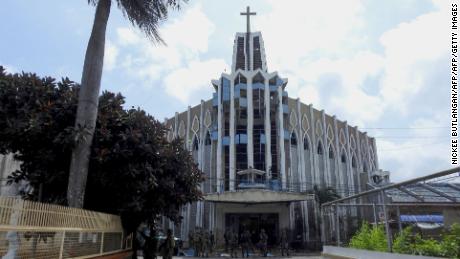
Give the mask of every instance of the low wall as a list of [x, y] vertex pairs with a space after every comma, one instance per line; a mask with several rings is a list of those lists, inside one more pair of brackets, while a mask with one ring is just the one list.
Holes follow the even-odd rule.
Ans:
[[439, 257], [418, 256], [393, 253], [380, 252], [365, 250], [349, 248], [340, 247], [332, 246], [323, 246], [323, 255], [325, 258], [338, 259], [367, 259], [371, 258], [380, 259], [434, 259]]

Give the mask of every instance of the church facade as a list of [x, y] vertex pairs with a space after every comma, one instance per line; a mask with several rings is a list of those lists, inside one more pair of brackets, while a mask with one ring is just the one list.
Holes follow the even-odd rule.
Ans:
[[231, 73], [222, 73], [218, 79], [210, 81], [214, 90], [211, 98], [182, 112], [176, 112], [174, 117], [165, 120], [165, 125], [169, 129], [167, 139], [182, 138], [199, 166], [207, 178], [200, 187], [205, 194], [205, 200], [185, 206], [182, 211], [183, 221], [179, 227], [165, 221], [163, 226], [174, 228], [175, 234], [186, 241], [190, 230], [201, 227], [214, 231], [219, 242], [223, 242], [223, 233], [231, 228], [237, 234], [247, 229], [257, 236], [261, 229], [265, 229], [269, 236], [269, 242], [274, 243], [282, 229], [287, 229], [291, 235], [291, 239], [303, 243], [319, 241], [319, 207], [313, 195], [315, 188], [333, 187], [343, 197], [366, 190], [366, 184], [379, 167], [375, 139], [342, 121], [288, 95], [288, 79], [268, 70], [264, 44], [261, 32], [249, 32], [249, 23], [247, 32], [235, 35]]

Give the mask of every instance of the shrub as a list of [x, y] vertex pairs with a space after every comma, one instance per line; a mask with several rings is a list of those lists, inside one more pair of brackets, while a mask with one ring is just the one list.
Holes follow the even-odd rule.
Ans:
[[371, 250], [376, 251], [387, 252], [387, 242], [385, 232], [382, 225], [370, 227], [367, 222], [363, 222], [360, 229], [358, 231], [351, 239], [349, 246], [353, 248]]
[[412, 227], [405, 227], [402, 232], [396, 235], [396, 236], [393, 243], [393, 252], [397, 253], [408, 254], [414, 254], [415, 250], [414, 241], [412, 237]]
[[442, 251], [441, 244], [437, 241], [431, 238], [429, 239], [421, 239], [423, 238], [419, 235], [421, 234], [416, 234], [415, 237], [415, 254], [419, 255], [430, 256], [440, 256], [442, 255]]
[[443, 238], [441, 244], [442, 256], [444, 256], [450, 258], [460, 259], [460, 224], [456, 223], [454, 223], [451, 227], [449, 231], [448, 231], [443, 234]]

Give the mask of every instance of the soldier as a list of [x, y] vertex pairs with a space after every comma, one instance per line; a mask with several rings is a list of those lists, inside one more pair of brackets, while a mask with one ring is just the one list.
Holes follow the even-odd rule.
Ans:
[[146, 233], [140, 232], [140, 233], [144, 239], [145, 240], [143, 250], [143, 254], [145, 259], [156, 259], [157, 241], [155, 228], [151, 226], [149, 230], [149, 235], [144, 234]]
[[281, 234], [280, 241], [280, 247], [282, 256], [284, 256], [285, 251], [286, 253], [286, 255], [289, 256], [289, 244], [288, 237], [286, 229], [283, 229]]
[[230, 233], [229, 229], [227, 228], [224, 234], [225, 247], [225, 251], [226, 253], [228, 252], [228, 248], [230, 244], [231, 240]]
[[167, 232], [167, 236], [165, 241], [164, 242], [163, 258], [166, 259], [172, 259], [172, 257], [174, 253], [175, 244], [174, 237], [173, 237], [171, 229], [168, 229]]
[[267, 257], [267, 251], [268, 235], [266, 234], [264, 229], [261, 229], [261, 232], [259, 236], [260, 248], [262, 253], [264, 257]]
[[251, 235], [249, 231], [247, 230], [246, 230], [242, 233], [241, 238], [242, 257], [244, 258], [246, 253], [246, 257], [249, 257], [249, 248], [251, 244], [250, 239], [251, 239]]
[[209, 234], [209, 240], [208, 238], [209, 242], [208, 245], [209, 251], [212, 255], [213, 252], [213, 250], [215, 243], [215, 237], [212, 231], [212, 229]]
[[233, 257], [237, 258], [238, 240], [238, 235], [234, 233], [232, 232], [234, 231], [230, 231], [228, 234], [228, 236], [230, 244], [230, 254], [233, 259]]
[[200, 230], [197, 226], [195, 229], [194, 236], [193, 241], [194, 239], [195, 251], [195, 255], [198, 257], [202, 256], [201, 255], [202, 250], [201, 243], [201, 235]]
[[203, 229], [202, 230], [202, 247], [203, 245], [202, 257], [208, 257], [209, 255], [209, 232], [207, 230]]
[[196, 251], [196, 245], [194, 240], [195, 234], [193, 230], [191, 230], [190, 232], [189, 230], [188, 240], [189, 244], [189, 248], [193, 249], [193, 256], [197, 256]]

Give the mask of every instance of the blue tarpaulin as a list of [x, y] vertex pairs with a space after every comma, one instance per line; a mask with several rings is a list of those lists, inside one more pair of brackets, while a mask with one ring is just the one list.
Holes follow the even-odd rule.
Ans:
[[422, 222], [439, 223], [443, 223], [443, 216], [441, 215], [401, 215], [400, 218], [401, 222]]

